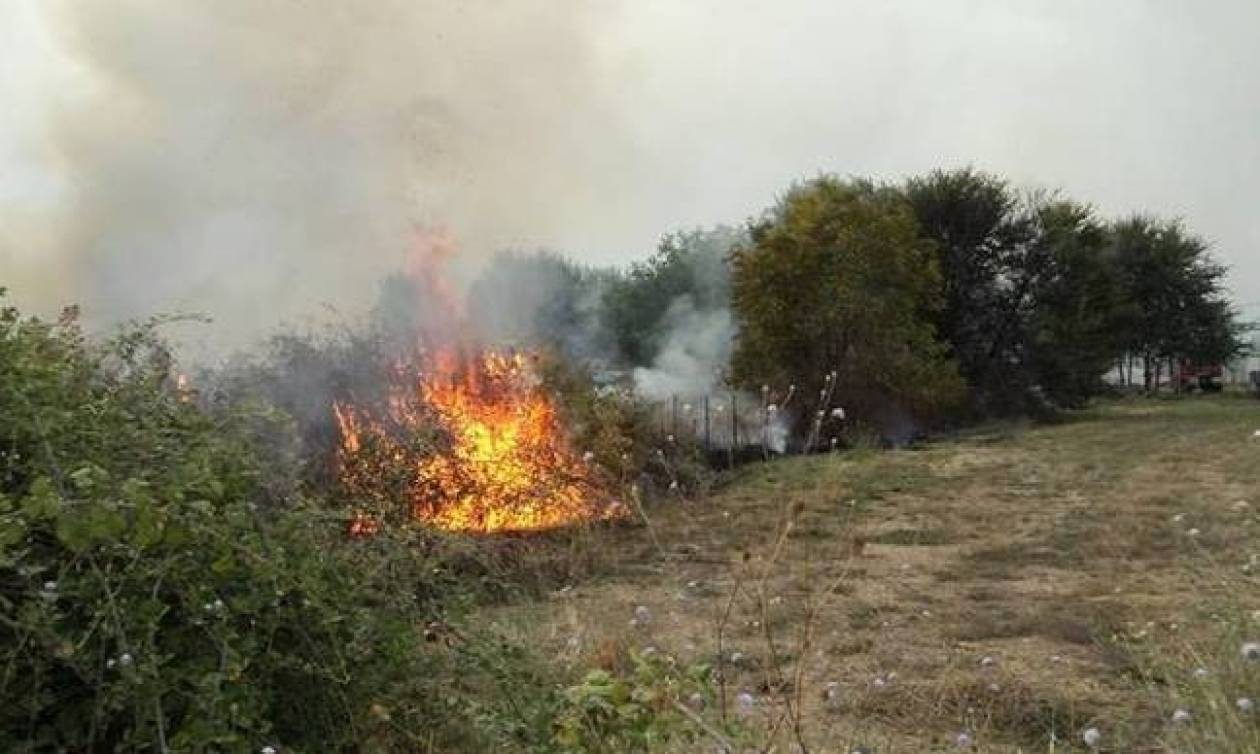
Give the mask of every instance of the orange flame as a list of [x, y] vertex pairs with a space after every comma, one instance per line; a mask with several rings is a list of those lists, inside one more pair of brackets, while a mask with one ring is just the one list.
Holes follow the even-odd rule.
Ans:
[[[445, 348], [432, 357], [418, 380], [407, 381], [403, 368], [391, 387], [382, 416], [342, 402], [333, 407], [340, 432], [340, 480], [348, 490], [387, 504], [404, 502], [411, 515], [443, 530], [480, 533], [541, 530], [613, 516], [613, 509], [601, 504], [600, 486], [593, 468], [573, 452], [552, 399], [537, 384], [526, 356], [487, 350], [466, 357], [453, 348]], [[376, 531], [362, 512], [354, 517], [351, 534], [359, 536]], [[387, 500], [391, 490], [405, 498], [402, 502]]]

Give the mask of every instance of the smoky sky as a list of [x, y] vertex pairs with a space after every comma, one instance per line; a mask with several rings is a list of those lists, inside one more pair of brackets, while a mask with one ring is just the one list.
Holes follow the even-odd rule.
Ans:
[[444, 227], [474, 261], [501, 247], [548, 247], [592, 263], [620, 262], [649, 253], [662, 233], [688, 227], [738, 223], [769, 205], [792, 181], [825, 171], [894, 180], [932, 168], [971, 165], [1005, 175], [1020, 187], [1060, 189], [1112, 216], [1137, 211], [1183, 217], [1231, 268], [1231, 284], [1240, 304], [1260, 300], [1260, 139], [1259, 4], [1251, 1], [1190, 3], [1155, 0], [1066, 1], [740, 2], [734, 0], [478, 1], [196, 0], [5, 1], [0, 10], [0, 219], [0, 281], [20, 303], [40, 308], [77, 300], [99, 322], [169, 310], [204, 311], [235, 337], [256, 336], [280, 321], [369, 300], [380, 274], [398, 266], [417, 233]]

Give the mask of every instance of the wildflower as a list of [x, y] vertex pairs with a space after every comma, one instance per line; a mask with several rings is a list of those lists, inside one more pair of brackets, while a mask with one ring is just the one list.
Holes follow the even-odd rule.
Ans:
[[1207, 668], [1199, 667], [1194, 670], [1192, 674], [1193, 678], [1197, 680], [1203, 680], [1207, 678], [1210, 674]]
[[771, 414], [776, 413], [778, 409], [777, 405], [772, 403], [767, 406], [767, 412]]
[[275, 747], [269, 745], [261, 748], [260, 750], [260, 754], [277, 754], [277, 751]]
[[1085, 730], [1082, 734], [1082, 740], [1089, 748], [1097, 748], [1101, 742], [1102, 736], [1100, 732], [1097, 728], [1092, 727]]
[[116, 666], [117, 662], [114, 658], [109, 658], [106, 662], [107, 669], [112, 669]]
[[55, 592], [58, 587], [57, 581], [51, 580], [44, 582], [43, 587], [43, 591], [48, 592]]
[[981, 659], [980, 664], [983, 667], [991, 667], [996, 664], [996, 660], [991, 656], [986, 656]]
[[739, 664], [745, 659], [745, 655], [741, 651], [736, 651], [731, 654], [729, 659], [732, 664]]
[[823, 694], [824, 701], [828, 707], [833, 709], [839, 706], [841, 695], [840, 684], [834, 680], [826, 684]]
[[973, 745], [973, 741], [970, 735], [965, 732], [960, 732], [955, 740], [955, 743], [958, 748], [969, 748]]
[[124, 667], [129, 666], [133, 663], [133, 658], [131, 654], [124, 652], [118, 659], [119, 664]]
[[677, 480], [671, 480], [669, 487], [669, 490], [673, 491], [677, 490], [679, 486]]
[[1244, 660], [1251, 662], [1260, 662], [1260, 642], [1245, 642], [1241, 647], [1241, 654]]
[[674, 443], [675, 441], [675, 436], [672, 434], [668, 434], [666, 438], [667, 442], [670, 443]]
[[648, 607], [644, 605], [638, 605], [634, 610], [634, 617], [637, 622], [637, 625], [645, 626], [651, 622], [651, 613]]
[[1185, 516], [1182, 512], [1174, 515], [1171, 519], [1173, 523], [1180, 523], [1184, 521]]
[[831, 415], [832, 418], [838, 420], [844, 420], [846, 417], [845, 410], [840, 407], [832, 408]]
[[1195, 537], [1199, 536], [1201, 532], [1198, 528], [1191, 528], [1186, 532], [1189, 537]]
[[745, 714], [749, 713], [755, 708], [756, 700], [754, 696], [750, 693], [745, 691], [737, 695], [736, 700], [737, 706], [740, 712]]
[[1174, 712], [1171, 719], [1174, 724], [1180, 725], [1189, 723], [1192, 718], [1192, 716], [1190, 712], [1184, 709], [1178, 708]]
[[1241, 697], [1236, 700], [1236, 707], [1240, 713], [1249, 714], [1253, 712], [1254, 708], [1254, 701], [1248, 697]]

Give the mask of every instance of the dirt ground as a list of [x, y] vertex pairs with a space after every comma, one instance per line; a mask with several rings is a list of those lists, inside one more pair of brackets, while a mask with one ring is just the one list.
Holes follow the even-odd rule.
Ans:
[[852, 452], [781, 460], [744, 468], [705, 498], [658, 504], [646, 512], [651, 526], [624, 527], [604, 537], [601, 575], [558, 591], [546, 600], [497, 608], [484, 617], [573, 669], [616, 665], [626, 652], [665, 651], [683, 663], [708, 660], [721, 668], [720, 701], [705, 714], [737, 716], [760, 750], [917, 752], [958, 749], [961, 734], [975, 751], [1083, 751], [1082, 731], [1095, 726], [1111, 751], [1213, 750], [1179, 747], [1166, 719], [1179, 692], [1168, 677], [1192, 676], [1205, 648], [1233, 646], [1238, 633], [1260, 634], [1260, 504], [1260, 401], [1236, 396], [1112, 403], [1052, 426], [993, 426], [913, 450]]

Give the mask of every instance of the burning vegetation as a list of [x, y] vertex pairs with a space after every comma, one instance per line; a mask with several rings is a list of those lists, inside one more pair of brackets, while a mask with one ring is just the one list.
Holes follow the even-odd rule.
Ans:
[[351, 524], [352, 535], [373, 534], [382, 515], [396, 510], [445, 530], [480, 533], [535, 531], [616, 516], [594, 468], [572, 448], [556, 406], [535, 375], [530, 355], [491, 349], [462, 349], [451, 346], [419, 354], [416, 367], [402, 363], [393, 369], [385, 401], [377, 408], [340, 401], [333, 406], [340, 434], [337, 463], [340, 482], [355, 498], [376, 501], [383, 510], [362, 510]]

